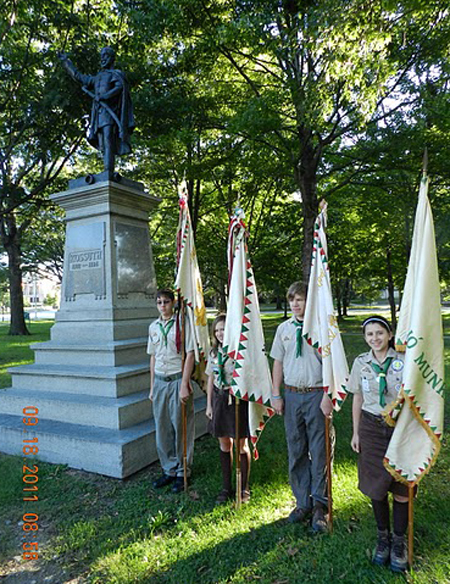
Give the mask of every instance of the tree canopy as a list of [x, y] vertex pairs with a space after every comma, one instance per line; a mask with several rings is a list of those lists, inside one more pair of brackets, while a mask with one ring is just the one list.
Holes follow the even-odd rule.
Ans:
[[[175, 261], [174, 237], [177, 220], [177, 184], [186, 176], [198, 253], [208, 298], [223, 305], [226, 276], [225, 248], [227, 219], [238, 202], [245, 210], [250, 231], [250, 249], [262, 294], [279, 302], [291, 280], [308, 277], [314, 221], [320, 198], [328, 200], [331, 271], [340, 311], [344, 315], [352, 294], [370, 295], [387, 286], [394, 318], [393, 290], [403, 287], [424, 148], [428, 149], [428, 167], [443, 283], [449, 282], [448, 191], [449, 109], [449, 11], [444, 2], [415, 0], [376, 3], [365, 0], [326, 0], [322, 2], [291, 0], [131, 0], [64, 3], [46, 0], [32, 0], [27, 6], [4, 8], [6, 26], [2, 29], [1, 98], [5, 105], [2, 123], [0, 214], [2, 223], [19, 217], [27, 229], [27, 204], [36, 217], [41, 200], [63, 166], [75, 174], [98, 167], [98, 158], [82, 140], [83, 117], [88, 112], [81, 88], [62, 78], [55, 61], [56, 48], [67, 51], [81, 70], [96, 71], [99, 47], [111, 43], [130, 81], [138, 127], [133, 138], [134, 155], [121, 163], [123, 172], [143, 182], [164, 201], [150, 223], [159, 283], [172, 284]], [[31, 240], [27, 247], [36, 251], [35, 258], [49, 252]], [[3, 228], [3, 246], [7, 249], [7, 230]]]

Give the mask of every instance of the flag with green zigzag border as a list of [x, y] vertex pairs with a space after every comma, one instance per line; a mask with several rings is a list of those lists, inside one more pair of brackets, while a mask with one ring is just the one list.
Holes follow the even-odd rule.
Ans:
[[[253, 269], [250, 262], [247, 245], [247, 234], [243, 218], [243, 212], [239, 209], [231, 220], [229, 230], [228, 248], [229, 266], [229, 295], [223, 345], [224, 350], [235, 362], [231, 391], [235, 397], [249, 402], [249, 426], [252, 444], [255, 446], [266, 422], [274, 413], [270, 405], [272, 382], [264, 344], [264, 337], [260, 314], [259, 304]], [[257, 453], [255, 448], [255, 458]]]
[[307, 300], [305, 310], [303, 330], [303, 336], [309, 344], [318, 350], [322, 358], [322, 367], [323, 383], [336, 411], [340, 409], [347, 394], [345, 386], [347, 382], [349, 373], [347, 361], [337, 320], [334, 310], [327, 252], [327, 243], [325, 231], [326, 223], [326, 208], [319, 215], [315, 221], [311, 271], [309, 280]]
[[179, 191], [179, 200], [180, 210], [177, 237], [177, 250], [178, 266], [175, 284], [175, 288], [180, 294], [183, 300], [187, 311], [186, 326], [190, 328], [191, 337], [195, 340], [194, 347], [196, 363], [198, 363], [208, 355], [210, 346], [206, 312], [203, 295], [202, 283], [195, 246], [188, 203], [188, 192], [186, 182], [182, 181]]
[[420, 186], [411, 251], [397, 329], [396, 342], [397, 350], [405, 349], [405, 355], [402, 387], [397, 403], [390, 404], [385, 414], [388, 420], [395, 419], [395, 429], [385, 456], [384, 466], [398, 480], [412, 486], [421, 480], [435, 462], [440, 449], [443, 430], [444, 400], [444, 353], [439, 280], [433, 218], [428, 196], [428, 179], [424, 173]]

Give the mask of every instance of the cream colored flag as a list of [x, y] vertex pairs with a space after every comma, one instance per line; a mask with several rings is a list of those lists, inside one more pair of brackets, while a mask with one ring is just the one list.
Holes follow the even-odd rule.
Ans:
[[340, 409], [346, 395], [345, 387], [349, 374], [347, 361], [337, 320], [334, 310], [330, 277], [325, 229], [326, 225], [326, 206], [316, 219], [314, 230], [314, 238], [312, 256], [312, 261], [305, 312], [303, 330], [303, 335], [309, 344], [318, 350], [322, 358], [322, 365], [323, 383], [336, 411]]
[[229, 296], [223, 343], [223, 349], [236, 363], [230, 390], [235, 397], [249, 401], [249, 427], [252, 443], [255, 445], [266, 422], [274, 413], [270, 405], [272, 384], [269, 366], [264, 345], [264, 338], [260, 314], [258, 298], [253, 270], [248, 254], [246, 239], [246, 230], [243, 220], [243, 211], [238, 209], [230, 224], [228, 246], [229, 268]]
[[[403, 345], [406, 349], [402, 388], [399, 401], [394, 408], [388, 405], [391, 422], [396, 417], [395, 429], [385, 456], [384, 464], [388, 471], [398, 480], [411, 486], [419, 482], [434, 463], [439, 452], [443, 429], [444, 399], [444, 368], [443, 335], [440, 298], [440, 291], [432, 212], [427, 195], [428, 189], [428, 180], [425, 174], [421, 182], [415, 221], [411, 253], [397, 331], [397, 346]], [[396, 411], [400, 410], [399, 415], [395, 416]]]
[[175, 288], [180, 294], [185, 303], [188, 315], [185, 321], [186, 326], [190, 328], [191, 338], [195, 340], [194, 347], [196, 362], [209, 353], [209, 339], [206, 310], [204, 302], [201, 278], [196, 252], [188, 204], [188, 193], [185, 181], [183, 181], [179, 190], [179, 200], [180, 210], [177, 240], [178, 270], [175, 283]]

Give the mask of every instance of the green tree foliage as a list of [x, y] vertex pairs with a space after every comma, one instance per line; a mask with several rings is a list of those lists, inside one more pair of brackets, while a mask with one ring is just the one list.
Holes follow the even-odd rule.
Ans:
[[[1, 117], [2, 133], [15, 148], [1, 147], [3, 171], [0, 214], [14, 214], [9, 234], [19, 227], [24, 234], [37, 210], [26, 205], [42, 200], [42, 176], [52, 179], [68, 157], [79, 173], [96, 171], [99, 159], [82, 141], [76, 158], [70, 156], [70, 145], [81, 139], [81, 119], [90, 106], [80, 87], [67, 78], [56, 65], [55, 49], [67, 51], [79, 69], [91, 73], [98, 68], [98, 48], [107, 43], [117, 48], [120, 68], [126, 71], [131, 85], [138, 127], [134, 135], [134, 155], [119, 163], [121, 171], [145, 183], [163, 202], [150, 223], [159, 285], [172, 285], [175, 267], [175, 234], [178, 214], [177, 187], [184, 175], [187, 179], [198, 254], [208, 296], [224, 307], [226, 278], [226, 241], [229, 216], [238, 202], [245, 210], [250, 233], [250, 251], [261, 293], [281, 299], [288, 283], [309, 272], [313, 227], [318, 201], [323, 195], [329, 201], [329, 232], [332, 275], [343, 315], [352, 292], [368, 294], [389, 285], [401, 290], [407, 262], [423, 148], [428, 146], [439, 251], [448, 257], [449, 245], [445, 227], [447, 217], [449, 119], [448, 96], [449, 62], [448, 57], [449, 13], [439, 0], [374, 3], [360, 0], [315, 2], [291, 0], [173, 0], [76, 2], [68, 4], [54, 0], [32, 0], [27, 6], [3, 8], [6, 25], [0, 37], [5, 56], [0, 62], [0, 73], [6, 82], [0, 93], [9, 113]], [[29, 242], [18, 238], [31, 264], [51, 254], [54, 241], [41, 247], [31, 236]], [[440, 263], [446, 275], [450, 261]]]
[[2, 25], [0, 32], [0, 229], [1, 242], [8, 255], [11, 304], [11, 319], [10, 334], [27, 334], [23, 315], [22, 276], [22, 248], [24, 236], [38, 212], [45, 197], [46, 190], [73, 156], [82, 139], [83, 129], [83, 108], [59, 67], [55, 51], [63, 50], [72, 43], [78, 46], [85, 59], [91, 55], [112, 19], [108, 18], [113, 2], [98, 1], [91, 4], [77, 1], [68, 3], [58, 0], [30, 0], [30, 2], [3, 2], [0, 9]]
[[[382, 134], [391, 122], [420, 123], [418, 110], [422, 109], [424, 75], [430, 82], [433, 66], [439, 75], [447, 66], [448, 13], [439, 2], [376, 3], [358, 0], [343, 3], [335, 0], [318, 3], [276, 0], [206, 2], [202, 0], [154, 1], [147, 4], [132, 3], [130, 18], [149, 59], [149, 74], [144, 92], [152, 121], [148, 135], [159, 132], [176, 139], [171, 144], [172, 162], [200, 181], [200, 192], [206, 186], [204, 180], [210, 181], [217, 159], [209, 158], [209, 165], [195, 166], [193, 161], [198, 150], [203, 151], [214, 141], [217, 154], [228, 140], [236, 144], [238, 153], [266, 148], [284, 174], [284, 193], [299, 191], [301, 195], [304, 239], [301, 253], [304, 278], [309, 272], [313, 226], [319, 195], [331, 196], [360, 175], [376, 173], [376, 166], [361, 146], [356, 153], [353, 146], [365, 143], [367, 131], [383, 142], [385, 160], [395, 161]], [[377, 279], [388, 252], [395, 258], [391, 245], [384, 241], [384, 261], [372, 268]], [[439, 98], [444, 100], [442, 83], [432, 80]], [[377, 196], [366, 190], [365, 196]]]

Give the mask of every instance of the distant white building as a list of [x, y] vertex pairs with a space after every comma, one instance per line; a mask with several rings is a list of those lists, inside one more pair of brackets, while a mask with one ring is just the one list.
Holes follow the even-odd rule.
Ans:
[[25, 304], [30, 306], [43, 305], [47, 296], [57, 296], [57, 303], [59, 306], [60, 292], [60, 284], [58, 279], [54, 276], [50, 274], [45, 276], [34, 273], [25, 273], [23, 276], [23, 295]]

